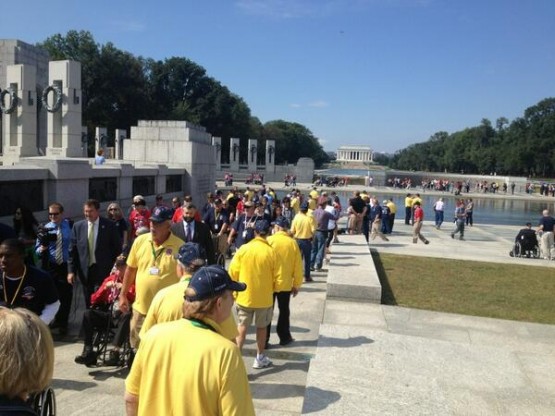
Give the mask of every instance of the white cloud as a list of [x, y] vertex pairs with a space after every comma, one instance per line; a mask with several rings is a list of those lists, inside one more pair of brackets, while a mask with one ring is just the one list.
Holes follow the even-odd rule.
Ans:
[[291, 106], [289, 107], [294, 108], [301, 108], [301, 105], [297, 103], [293, 103], [289, 105]]

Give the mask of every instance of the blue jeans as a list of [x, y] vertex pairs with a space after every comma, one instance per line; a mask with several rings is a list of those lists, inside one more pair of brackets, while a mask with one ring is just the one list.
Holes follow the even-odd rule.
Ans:
[[309, 239], [304, 240], [302, 239], [296, 239], [297, 243], [299, 247], [303, 258], [304, 268], [304, 275], [305, 279], [310, 278], [310, 261], [312, 246], [312, 241]]
[[438, 210], [436, 210], [435, 213], [435, 223], [436, 227], [440, 227], [441, 226], [443, 221], [444, 221], [444, 211]]
[[321, 269], [323, 264], [324, 254], [325, 250], [325, 246], [328, 232], [326, 231], [316, 231], [313, 241], [312, 251], [311, 256], [311, 267], [316, 267], [317, 269]]

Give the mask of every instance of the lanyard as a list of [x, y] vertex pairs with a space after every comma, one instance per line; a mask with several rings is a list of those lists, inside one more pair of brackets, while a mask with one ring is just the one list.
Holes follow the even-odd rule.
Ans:
[[11, 302], [8, 301], [8, 298], [6, 288], [6, 275], [7, 274], [3, 273], [3, 279], [4, 299], [6, 303], [10, 306], [14, 306], [13, 305], [22, 286], [26, 273], [26, 266], [24, 266], [24, 270], [21, 279], [14, 295]]
[[212, 331], [217, 333], [216, 329], [210, 325], [197, 319], [193, 318], [188, 318], [188, 319], [191, 323], [193, 326], [205, 329], [208, 329]]
[[151, 241], [152, 254], [153, 258], [153, 266], [156, 265], [156, 262], [158, 258], [164, 250], [164, 247], [161, 247], [159, 251], [157, 253], [156, 250], [155, 250], [153, 242]]

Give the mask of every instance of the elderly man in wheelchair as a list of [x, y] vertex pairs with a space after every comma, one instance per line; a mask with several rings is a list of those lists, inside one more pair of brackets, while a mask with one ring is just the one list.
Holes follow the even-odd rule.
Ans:
[[521, 229], [515, 238], [515, 243], [513, 249], [509, 253], [511, 257], [519, 257], [536, 258], [540, 256], [540, 251], [537, 236], [535, 230], [532, 229], [532, 224], [528, 221], [525, 228]]
[[[125, 354], [121, 350], [128, 341], [129, 337], [129, 326], [131, 313], [123, 314], [119, 311], [118, 300], [126, 265], [124, 256], [119, 256], [110, 275], [104, 281], [97, 291], [91, 295], [91, 307], [84, 313], [82, 325], [84, 336], [84, 347], [81, 355], [75, 357], [75, 363], [90, 366], [96, 365], [98, 358], [102, 359], [104, 365], [111, 366], [118, 366], [127, 364], [122, 358]], [[135, 299], [135, 286], [131, 285], [127, 294], [127, 298], [131, 304]], [[114, 346], [109, 352], [109, 357], [106, 359], [108, 344], [111, 340]]]

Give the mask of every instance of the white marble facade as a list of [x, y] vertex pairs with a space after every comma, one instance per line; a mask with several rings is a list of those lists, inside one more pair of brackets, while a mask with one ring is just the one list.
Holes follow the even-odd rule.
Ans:
[[368, 146], [359, 146], [353, 145], [351, 146], [342, 146], [338, 148], [336, 156], [337, 161], [342, 162], [373, 162], [373, 154], [372, 149]]

